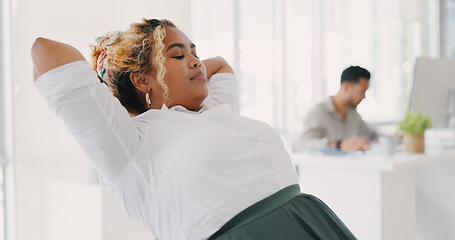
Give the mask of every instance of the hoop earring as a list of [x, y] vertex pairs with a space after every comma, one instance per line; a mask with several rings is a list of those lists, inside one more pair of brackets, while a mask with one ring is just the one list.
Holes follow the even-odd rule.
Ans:
[[145, 96], [147, 105], [147, 107], [151, 107], [151, 101], [150, 96], [148, 91]]

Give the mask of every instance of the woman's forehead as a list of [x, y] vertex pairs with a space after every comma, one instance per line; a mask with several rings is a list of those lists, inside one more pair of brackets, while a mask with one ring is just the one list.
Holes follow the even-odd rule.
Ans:
[[173, 27], [167, 27], [166, 30], [166, 36], [164, 40], [165, 47], [166, 46], [167, 46], [177, 43], [183, 44], [185, 47], [189, 47], [193, 44], [191, 40], [181, 31], [177, 28]]

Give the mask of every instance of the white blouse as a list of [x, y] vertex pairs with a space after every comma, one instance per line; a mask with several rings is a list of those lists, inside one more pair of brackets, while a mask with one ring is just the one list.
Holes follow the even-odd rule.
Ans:
[[282, 143], [281, 139], [271, 127], [264, 123], [240, 116], [238, 112], [237, 86], [234, 75], [229, 73], [216, 74], [209, 79], [208, 84], [210, 91], [205, 106], [200, 113], [190, 112], [180, 106], [169, 109], [164, 105], [161, 110], [150, 110], [136, 117], [131, 118], [126, 110], [104, 84], [100, 83], [95, 72], [90, 69], [88, 62], [78, 61], [54, 69], [42, 75], [35, 84], [44, 98], [59, 117], [63, 119], [67, 128], [76, 139], [97, 170], [103, 187], [117, 195], [132, 218], [146, 227], [159, 239], [206, 239], [215, 232], [234, 216], [251, 205], [290, 185], [297, 183], [297, 178], [289, 156]]

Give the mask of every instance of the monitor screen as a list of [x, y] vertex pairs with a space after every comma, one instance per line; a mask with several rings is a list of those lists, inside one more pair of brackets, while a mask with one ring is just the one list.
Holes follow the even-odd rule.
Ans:
[[419, 111], [430, 116], [433, 123], [433, 127], [443, 128], [447, 127], [452, 118], [452, 122], [455, 115], [455, 60], [445, 59], [417, 58], [415, 66], [413, 87], [409, 107], [409, 111]]

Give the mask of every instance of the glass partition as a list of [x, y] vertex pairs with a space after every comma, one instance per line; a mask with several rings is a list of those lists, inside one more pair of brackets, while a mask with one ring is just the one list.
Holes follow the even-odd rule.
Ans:
[[[284, 135], [293, 134], [299, 131], [302, 118], [310, 108], [329, 95], [334, 95], [338, 91], [341, 72], [351, 65], [359, 65], [368, 69], [372, 74], [371, 84], [364, 101], [359, 105], [358, 109], [364, 119], [370, 122], [387, 122], [400, 120], [406, 111], [412, 82], [412, 71], [415, 59], [419, 56], [434, 56], [438, 37], [434, 35], [438, 14], [435, 0], [388, 0], [384, 1], [364, 0], [324, 0], [320, 1], [304, 0], [278, 0], [256, 1], [223, 0], [219, 5], [207, 0], [193, 0], [193, 41], [200, 44], [204, 51], [204, 57], [223, 54], [234, 67], [240, 83], [241, 114], [268, 122]], [[201, 9], [208, 14], [197, 14]]]

